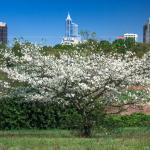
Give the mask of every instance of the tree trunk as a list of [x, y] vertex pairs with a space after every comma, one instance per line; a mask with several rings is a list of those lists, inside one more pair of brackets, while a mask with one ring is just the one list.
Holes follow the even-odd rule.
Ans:
[[84, 125], [82, 135], [85, 137], [91, 137], [91, 129], [92, 129], [90, 125]]

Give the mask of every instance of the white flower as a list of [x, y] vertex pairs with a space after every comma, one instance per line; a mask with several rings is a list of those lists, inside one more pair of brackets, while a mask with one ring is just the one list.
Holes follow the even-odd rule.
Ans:
[[[134, 57], [130, 57], [133, 53], [128, 53], [124, 57], [124, 61], [121, 56], [99, 54], [91, 54], [87, 56], [84, 56], [77, 52], [73, 55], [65, 54], [65, 53], [60, 55], [60, 59], [52, 55], [50, 56], [42, 56], [40, 52], [40, 46], [29, 46], [31, 47], [24, 46], [22, 51], [23, 55], [20, 59], [10, 52], [8, 52], [3, 56], [6, 58], [10, 58], [13, 60], [14, 66], [9, 69], [5, 63], [0, 66], [0, 70], [8, 74], [9, 78], [23, 82], [27, 82], [33, 87], [38, 88], [41, 93], [41, 97], [36, 95], [31, 98], [39, 99], [41, 100], [45, 98], [52, 97], [58, 94], [60, 96], [59, 99], [62, 99], [61, 96], [75, 97], [82, 97], [85, 95], [90, 95], [85, 99], [91, 98], [102, 91], [105, 92], [99, 96], [105, 98], [109, 97], [109, 100], [115, 101], [115, 99], [119, 99], [121, 93], [127, 91], [128, 86], [137, 84], [146, 85], [150, 84], [150, 52], [145, 55], [141, 59]], [[137, 96], [133, 95], [130, 93], [131, 98], [137, 99]], [[150, 88], [146, 88], [147, 96], [150, 92]], [[93, 95], [87, 94], [88, 93], [93, 93]], [[46, 93], [45, 95], [42, 93]]]

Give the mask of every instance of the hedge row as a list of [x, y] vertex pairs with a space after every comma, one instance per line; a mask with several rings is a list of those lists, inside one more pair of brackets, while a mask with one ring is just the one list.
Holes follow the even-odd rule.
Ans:
[[[57, 104], [59, 103], [32, 101], [28, 102], [24, 100], [22, 99], [24, 98], [2, 98], [4, 99], [0, 99], [0, 130], [6, 129], [34, 129], [32, 128], [40, 129], [59, 128], [72, 129], [81, 128], [82, 118], [78, 113], [73, 107], [64, 108], [62, 104]], [[102, 125], [105, 127], [111, 128], [120, 127], [130, 127], [134, 126], [138, 127], [145, 126], [150, 126], [150, 116], [142, 114], [134, 114], [130, 116], [108, 116], [102, 121], [100, 125]]]
[[72, 108], [63, 108], [63, 105], [59, 105], [56, 103], [47, 102], [33, 101], [28, 102], [23, 100], [23, 98], [13, 98], [15, 99], [9, 98], [2, 98], [4, 99], [0, 99], [0, 129], [26, 129], [35, 128], [39, 129], [58, 128], [76, 128], [80, 123], [80, 117], [78, 113]]
[[141, 113], [135, 113], [130, 115], [125, 115], [121, 116], [123, 115], [107, 116], [104, 120], [103, 124], [105, 127], [112, 128], [127, 127], [150, 127], [150, 115], [146, 115]]

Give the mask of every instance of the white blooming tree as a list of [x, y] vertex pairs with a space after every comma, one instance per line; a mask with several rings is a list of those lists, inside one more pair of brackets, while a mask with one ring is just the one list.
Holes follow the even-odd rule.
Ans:
[[[72, 105], [78, 112], [82, 116], [83, 120], [83, 127], [85, 135], [89, 135], [90, 131], [94, 124], [96, 120], [93, 115], [94, 112], [105, 113], [106, 109], [111, 106], [118, 107], [120, 112], [122, 110], [122, 106], [130, 104], [139, 103], [141, 104], [146, 101], [148, 97], [150, 97], [150, 88], [145, 88], [141, 91], [135, 91], [129, 90], [133, 86], [144, 86], [150, 84], [150, 53], [145, 54], [141, 59], [137, 58], [130, 53], [127, 53], [125, 56], [117, 55], [91, 54], [86, 56], [83, 53], [82, 55], [76, 52], [72, 54], [60, 54], [59, 58], [52, 55], [48, 56], [42, 56], [40, 52], [41, 48], [38, 46], [29, 45], [31, 46], [22, 45], [22, 57], [17, 57], [12, 53], [8, 51], [4, 55], [5, 59], [10, 58], [10, 68], [7, 63], [3, 63], [0, 69], [4, 72], [8, 74], [8, 77], [14, 80], [18, 80], [21, 82], [26, 82], [32, 87], [39, 90], [37, 91], [39, 92], [25, 95], [28, 100], [54, 101], [60, 103], [64, 105]], [[100, 110], [99, 112], [96, 110]]]

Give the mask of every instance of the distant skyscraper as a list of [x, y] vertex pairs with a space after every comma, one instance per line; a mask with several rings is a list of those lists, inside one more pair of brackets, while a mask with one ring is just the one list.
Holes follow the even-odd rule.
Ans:
[[143, 42], [146, 43], [150, 43], [150, 17], [148, 21], [144, 26], [143, 29]]
[[81, 40], [81, 39], [78, 33], [78, 25], [72, 22], [72, 20], [69, 13], [68, 14], [68, 15], [66, 19], [66, 30], [65, 37], [63, 39], [62, 44], [66, 44], [69, 45], [74, 44], [78, 44]]
[[69, 37], [71, 36], [72, 20], [69, 13], [68, 14], [68, 15], [66, 19], [66, 35], [64, 36]]
[[79, 36], [78, 33], [78, 25], [74, 23], [72, 23], [71, 26], [71, 37], [78, 37]]
[[0, 22], [0, 43], [7, 44], [7, 24], [2, 22]]

